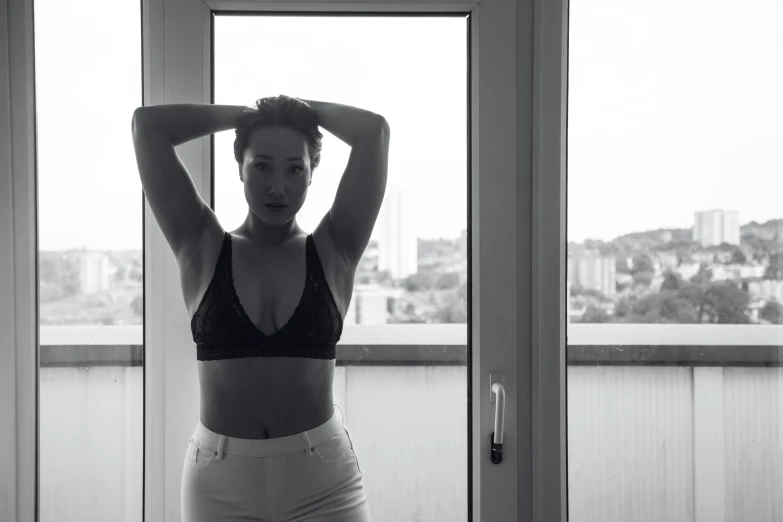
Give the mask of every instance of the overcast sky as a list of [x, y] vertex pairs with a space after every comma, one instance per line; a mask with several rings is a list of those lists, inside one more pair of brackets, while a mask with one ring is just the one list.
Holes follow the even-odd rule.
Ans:
[[749, 0], [740, 2], [721, 0], [572, 0], [570, 16], [568, 240], [580, 241], [586, 238], [609, 239], [625, 233], [665, 227], [691, 228], [695, 211], [719, 208], [739, 211], [740, 223], [783, 217], [783, 65], [783, 3], [779, 0]]
[[[717, 1], [575, 0], [571, 2], [569, 105], [569, 240], [609, 239], [624, 233], [661, 227], [691, 227], [694, 211], [721, 208], [739, 211], [741, 222], [783, 217], [779, 204], [783, 170], [783, 103], [779, 93], [783, 92], [783, 4], [777, 0], [750, 0], [740, 4]], [[463, 18], [397, 18], [358, 17], [217, 17], [216, 29], [215, 103], [251, 105], [256, 98], [279, 94], [354, 105], [384, 114], [393, 128], [388, 184], [401, 186], [411, 193], [419, 237], [457, 237], [467, 225], [466, 191], [466, 25]], [[39, 176], [40, 249], [57, 250], [85, 245], [88, 249], [141, 249], [141, 190], [130, 133], [131, 113], [141, 102], [138, 2], [101, 2], [90, 0], [78, 10], [55, 0], [35, 0]], [[312, 230], [331, 204], [350, 151], [347, 145], [325, 131], [323, 157], [298, 220], [304, 230]], [[232, 155], [233, 132], [222, 132], [216, 138], [216, 210], [223, 226], [233, 231], [248, 212]], [[83, 13], [101, 13], [101, 24], [93, 23]]]

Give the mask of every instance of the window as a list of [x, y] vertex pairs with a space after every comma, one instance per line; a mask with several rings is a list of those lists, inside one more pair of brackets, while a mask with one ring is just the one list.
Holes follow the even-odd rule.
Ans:
[[[344, 103], [383, 114], [393, 127], [386, 195], [370, 242], [357, 269], [353, 297], [344, 322], [350, 324], [467, 323], [467, 158], [466, 25], [463, 17], [412, 17], [216, 16], [215, 27], [215, 103], [255, 106], [255, 99], [281, 94], [306, 99]], [[311, 232], [332, 205], [351, 147], [321, 128], [324, 135], [321, 163], [315, 170], [305, 203], [297, 216], [298, 224]], [[215, 140], [215, 211], [226, 230], [234, 230], [244, 222], [249, 211], [233, 152], [234, 132], [217, 133]], [[280, 44], [291, 31], [308, 33], [310, 38], [286, 41], [284, 48]], [[313, 56], [312, 41], [318, 40], [318, 53]], [[363, 38], [366, 44], [357, 47], [355, 38]], [[402, 30], [408, 36], [403, 40], [397, 36]]]
[[739, 6], [705, 1], [640, 3], [605, 0], [570, 4], [568, 165], [568, 470], [570, 521], [673, 520], [779, 520], [783, 511], [779, 493], [783, 488], [783, 372], [780, 367], [783, 329], [783, 208], [780, 203], [783, 131], [778, 123], [783, 116], [783, 73], [777, 65], [783, 55], [783, 5], [757, 0]]
[[46, 0], [35, 0], [35, 97], [37, 124], [39, 322], [40, 332], [39, 404], [39, 519], [65, 521], [142, 519], [143, 395], [142, 326], [143, 322], [142, 193], [129, 130], [132, 111], [142, 103], [141, 80], [140, 3], [128, 2], [73, 4]]
[[[392, 131], [386, 196], [369, 245], [358, 268], [341, 341], [337, 347], [334, 395], [357, 439], [359, 461], [369, 463], [364, 475], [374, 519], [468, 521], [467, 399], [468, 381], [466, 345], [443, 346], [453, 330], [426, 323], [452, 323], [462, 339], [467, 339], [467, 52], [466, 16], [418, 17], [347, 16], [253, 16], [219, 15], [214, 18], [214, 100], [219, 104], [255, 106], [255, 99], [282, 94], [299, 98], [353, 105], [382, 114], [389, 121]], [[351, 147], [324, 129], [321, 163], [313, 172], [307, 198], [296, 218], [303, 230], [312, 232], [332, 205]], [[243, 223], [249, 211], [233, 150], [234, 131], [215, 134], [214, 153], [215, 211], [225, 230], [233, 231]], [[346, 331], [355, 326], [405, 330], [422, 323], [407, 345], [398, 345], [389, 334], [374, 336], [365, 346], [353, 346]], [[431, 437], [422, 433], [451, 434]], [[290, 38], [298, 33], [308, 38]]]

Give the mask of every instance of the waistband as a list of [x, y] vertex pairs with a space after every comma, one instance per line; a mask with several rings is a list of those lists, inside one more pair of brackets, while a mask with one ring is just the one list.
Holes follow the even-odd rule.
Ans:
[[335, 404], [335, 411], [331, 418], [324, 423], [311, 429], [292, 435], [269, 439], [249, 439], [232, 437], [214, 432], [202, 424], [200, 417], [190, 440], [199, 446], [215, 452], [220, 459], [227, 454], [251, 457], [269, 457], [278, 456], [304, 450], [310, 455], [313, 451], [313, 447], [345, 429], [343, 411]]

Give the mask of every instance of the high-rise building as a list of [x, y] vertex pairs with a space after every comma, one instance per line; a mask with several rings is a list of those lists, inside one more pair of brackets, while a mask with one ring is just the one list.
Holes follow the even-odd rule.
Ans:
[[378, 247], [378, 271], [388, 270], [394, 279], [400, 279], [418, 272], [418, 239], [415, 232], [409, 191], [397, 185], [391, 185], [387, 187], [381, 211], [383, 224]]
[[390, 313], [390, 306], [393, 301], [402, 297], [404, 290], [392, 288], [387, 288], [374, 283], [369, 284], [356, 284], [354, 287], [351, 301], [344, 320], [344, 324], [360, 324], [364, 325], [373, 324], [387, 324]]
[[780, 303], [783, 303], [783, 281], [773, 280], [760, 280], [758, 281], [751, 281], [748, 285], [748, 292], [752, 298], [761, 298], [765, 300], [769, 300], [773, 299]]
[[569, 246], [567, 269], [567, 280], [572, 284], [577, 284], [584, 288], [598, 291], [608, 298], [616, 294], [616, 265], [614, 256], [603, 256], [596, 250], [586, 248], [582, 245]]
[[79, 272], [80, 292], [84, 294], [88, 294], [109, 289], [110, 285], [111, 268], [109, 258], [104, 253], [98, 252], [84, 252], [79, 254]]
[[740, 229], [738, 212], [734, 211], [716, 210], [697, 212], [695, 214], [693, 232], [693, 240], [700, 243], [703, 246], [713, 246], [725, 243], [736, 245], [740, 245]]

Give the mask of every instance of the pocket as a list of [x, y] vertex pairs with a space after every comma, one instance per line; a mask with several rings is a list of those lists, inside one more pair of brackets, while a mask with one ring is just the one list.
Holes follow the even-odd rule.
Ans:
[[349, 436], [344, 427], [341, 431], [315, 446], [313, 449], [315, 454], [323, 461], [335, 461], [349, 454], [353, 449], [351, 441]]
[[186, 451], [185, 461], [190, 468], [195, 470], [199, 470], [204, 468], [212, 462], [216, 457], [215, 450], [206, 446], [198, 444], [191, 438]]

